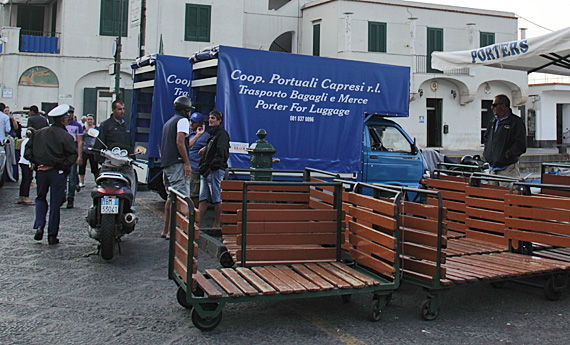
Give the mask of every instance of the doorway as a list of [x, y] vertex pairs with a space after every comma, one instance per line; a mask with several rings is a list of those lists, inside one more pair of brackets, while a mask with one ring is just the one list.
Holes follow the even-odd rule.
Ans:
[[98, 90], [97, 95], [97, 104], [96, 121], [97, 125], [98, 125], [110, 117], [112, 110], [113, 94], [107, 90]]
[[442, 147], [442, 99], [427, 98], [426, 102], [427, 120], [427, 147]]

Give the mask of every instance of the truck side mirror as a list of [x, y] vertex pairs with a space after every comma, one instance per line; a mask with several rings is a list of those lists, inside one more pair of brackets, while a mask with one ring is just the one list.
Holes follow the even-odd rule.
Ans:
[[416, 144], [416, 138], [414, 137], [411, 149], [413, 155], [417, 155], [419, 151]]

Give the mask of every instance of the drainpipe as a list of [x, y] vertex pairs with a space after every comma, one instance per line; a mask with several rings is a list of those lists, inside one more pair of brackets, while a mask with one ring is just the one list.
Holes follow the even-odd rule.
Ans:
[[413, 17], [409, 17], [408, 20], [410, 20], [410, 41], [409, 45], [410, 51], [410, 55], [416, 55], [415, 45], [416, 37], [416, 27], [417, 19], [419, 18]]
[[354, 12], [344, 12], [345, 18], [345, 52], [351, 52], [351, 16]]

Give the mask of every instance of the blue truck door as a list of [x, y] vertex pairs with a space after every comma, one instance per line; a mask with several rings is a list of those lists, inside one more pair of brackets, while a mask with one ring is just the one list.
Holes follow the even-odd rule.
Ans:
[[409, 137], [395, 124], [388, 122], [380, 123], [369, 123], [365, 126], [364, 141], [363, 145], [364, 151], [364, 165], [363, 169], [364, 175], [364, 180], [370, 183], [378, 183], [411, 186], [418, 186], [420, 180], [424, 171], [424, 163], [421, 157], [421, 153], [414, 153], [413, 148], [413, 144]]

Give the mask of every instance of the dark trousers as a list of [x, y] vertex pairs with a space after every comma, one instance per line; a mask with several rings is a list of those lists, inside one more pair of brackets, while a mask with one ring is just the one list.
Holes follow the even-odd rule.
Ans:
[[69, 201], [73, 202], [75, 196], [76, 188], [79, 182], [78, 175], [78, 168], [77, 164], [72, 164], [71, 169], [67, 179], [67, 199], [68, 203]]
[[20, 185], [20, 189], [19, 196], [22, 197], [29, 197], [30, 188], [33, 177], [33, 170], [30, 169], [29, 164], [19, 164], [22, 172], [22, 176]]
[[89, 160], [91, 171], [95, 179], [98, 177], [99, 171], [99, 167], [98, 163], [95, 158], [95, 155], [92, 153], [88, 153], [84, 150], [83, 153], [82, 157], [83, 157], [82, 163], [79, 167], [79, 175], [85, 175], [86, 173], [86, 169], [87, 161]]
[[60, 207], [65, 197], [66, 177], [64, 173], [57, 170], [41, 171], [37, 170], [36, 174], [37, 192], [36, 204], [35, 208], [36, 216], [34, 224], [34, 229], [41, 227], [45, 227], [46, 223], [46, 217], [48, 210], [47, 196], [48, 190], [50, 194], [49, 213], [48, 235], [52, 235], [57, 236], [59, 230], [60, 218]]

